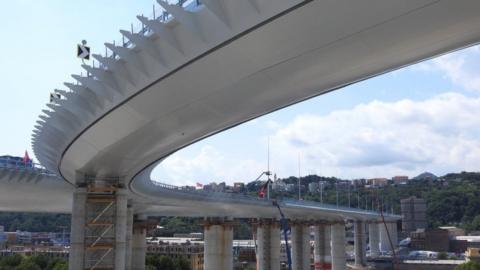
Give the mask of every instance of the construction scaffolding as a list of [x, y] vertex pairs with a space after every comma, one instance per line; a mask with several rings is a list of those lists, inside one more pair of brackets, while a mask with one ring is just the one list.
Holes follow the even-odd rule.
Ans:
[[107, 179], [88, 179], [87, 184], [86, 216], [85, 237], [85, 270], [113, 270], [115, 266], [116, 219], [117, 217], [117, 191], [119, 187], [119, 178], [109, 178]]

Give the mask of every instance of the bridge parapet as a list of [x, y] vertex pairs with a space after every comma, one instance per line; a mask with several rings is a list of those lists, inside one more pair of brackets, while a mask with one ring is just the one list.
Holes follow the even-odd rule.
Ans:
[[[194, 190], [190, 188], [172, 185], [155, 181], [150, 182], [155, 186], [170, 192], [179, 192], [185, 194], [207, 198], [223, 200], [238, 200], [252, 202], [268, 202], [272, 201], [265, 198], [260, 198], [246, 194], [217, 192], [202, 190]], [[325, 210], [339, 211], [347, 214], [350, 213], [358, 215], [363, 215], [371, 218], [366, 218], [366, 220], [376, 220], [381, 217], [379, 212], [377, 212], [368, 210], [322, 203], [311, 201], [298, 200], [287, 198], [283, 198], [275, 200], [284, 206], [314, 208]], [[385, 214], [385, 217], [394, 220], [400, 219], [402, 217], [391, 214]]]

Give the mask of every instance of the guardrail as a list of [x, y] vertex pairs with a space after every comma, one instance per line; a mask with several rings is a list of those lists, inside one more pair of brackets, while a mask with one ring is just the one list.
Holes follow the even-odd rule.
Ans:
[[188, 187], [181, 187], [163, 183], [155, 181], [151, 181], [153, 185], [166, 189], [174, 191], [181, 192], [187, 194], [199, 195], [203, 195], [211, 197], [223, 198], [236, 199], [246, 199], [260, 201], [265, 201], [265, 199], [263, 199], [245, 194], [237, 193], [232, 193], [218, 192], [202, 190], [198, 190]]
[[287, 198], [281, 200], [285, 203], [296, 204], [302, 206], [322, 207], [330, 209], [336, 209], [348, 212], [348, 211], [352, 211], [359, 212], [367, 214], [379, 214], [378, 212], [357, 208], [348, 207], [337, 205], [332, 204], [328, 204], [312, 201], [298, 200]]
[[41, 174], [49, 174], [54, 175], [50, 171], [46, 170], [43, 166], [37, 163], [32, 162], [31, 160], [26, 162], [17, 158], [11, 157], [0, 157], [0, 168], [22, 170], [34, 171]]
[[[173, 18], [171, 14], [161, 8], [158, 9], [154, 4], [153, 8], [153, 12], [149, 18], [160, 21], [161, 22], [166, 23]], [[198, 7], [202, 4], [200, 0], [177, 0], [173, 1], [167, 1], [171, 4], [179, 5], [189, 11], [193, 11], [194, 9]], [[141, 23], [135, 27], [132, 22], [131, 27], [131, 34], [141, 34], [146, 35], [151, 30], [142, 23]], [[120, 45], [126, 48], [130, 47], [134, 44], [130, 40], [126, 40], [123, 35], [121, 39], [118, 43], [115, 39], [113, 42], [114, 45]], [[116, 52], [108, 52], [107, 48], [105, 48], [105, 57], [117, 58]], [[93, 61], [92, 66], [95, 67], [94, 63]], [[89, 76], [89, 74], [86, 75]]]
[[[245, 199], [259, 201], [267, 201], [267, 198], [260, 198], [253, 196], [245, 194], [235, 193], [229, 193], [209, 191], [193, 189], [189, 187], [181, 187], [163, 183], [155, 181], [151, 181], [153, 185], [169, 190], [173, 191], [180, 192], [187, 194], [200, 195], [204, 195], [210, 197], [224, 198], [235, 199]], [[275, 199], [279, 202], [282, 203], [294, 204], [300, 206], [305, 206], [320, 207], [325, 209], [338, 210], [349, 212], [354, 212], [373, 215], [379, 215], [380, 213], [373, 211], [362, 209], [340, 206], [329, 204], [321, 203], [313, 201], [308, 201], [291, 199], [287, 198], [280, 199]]]

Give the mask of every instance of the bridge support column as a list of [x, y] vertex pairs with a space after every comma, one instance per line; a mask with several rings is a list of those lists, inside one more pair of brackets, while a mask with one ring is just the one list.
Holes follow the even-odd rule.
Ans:
[[257, 270], [280, 270], [280, 233], [278, 224], [273, 220], [264, 219], [266, 220], [260, 220], [258, 224], [256, 229], [257, 239]]
[[233, 222], [222, 219], [206, 219], [204, 226], [204, 269], [229, 270], [233, 270]]
[[331, 270], [331, 230], [330, 225], [323, 222], [318, 223], [320, 224], [314, 226], [314, 270]]
[[131, 205], [128, 205], [127, 212], [127, 226], [126, 231], [127, 229], [126, 238], [126, 255], [125, 260], [126, 270], [132, 270], [132, 244], [133, 224], [133, 209]]
[[358, 266], [365, 266], [366, 264], [366, 246], [365, 227], [365, 223], [362, 221], [358, 220], [354, 222], [354, 245], [355, 265]]
[[378, 257], [380, 253], [379, 250], [379, 236], [380, 238], [379, 231], [379, 224], [375, 221], [373, 221], [368, 224], [369, 232], [369, 237], [370, 255], [373, 259], [374, 258]]
[[147, 248], [146, 238], [147, 228], [146, 224], [147, 222], [147, 217], [143, 215], [139, 215], [135, 221], [133, 225], [132, 248], [132, 270], [145, 270], [145, 263]]
[[73, 198], [71, 237], [71, 248], [69, 258], [69, 270], [103, 269], [126, 270], [127, 254], [127, 191], [118, 177], [109, 177], [98, 179], [92, 176], [88, 176], [78, 173], [77, 178], [78, 187], [74, 193]]
[[332, 261], [332, 270], [346, 270], [346, 257], [345, 250], [346, 252], [345, 243], [345, 225], [343, 222], [339, 222], [332, 225], [331, 237], [332, 239], [331, 245], [332, 251], [331, 249]]
[[397, 224], [392, 222], [387, 222], [386, 224], [382, 223], [379, 224], [380, 228], [380, 251], [383, 252], [392, 252], [392, 248], [390, 243], [390, 239], [392, 243], [394, 248], [396, 247], [398, 239], [397, 236]]
[[307, 223], [303, 222], [297, 222], [292, 224], [291, 231], [292, 258], [292, 269], [299, 270], [310, 269], [310, 257], [311, 253], [310, 238], [310, 227]]
[[126, 260], [125, 260], [127, 252], [126, 251], [127, 245], [126, 241], [127, 231], [127, 191], [123, 188], [116, 190], [116, 207], [115, 234], [115, 270], [126, 270]]
[[69, 263], [69, 270], [84, 270], [85, 244], [85, 224], [86, 210], [85, 208], [87, 196], [87, 192], [86, 188], [80, 187], [75, 190], [73, 197], [71, 220], [70, 248]]

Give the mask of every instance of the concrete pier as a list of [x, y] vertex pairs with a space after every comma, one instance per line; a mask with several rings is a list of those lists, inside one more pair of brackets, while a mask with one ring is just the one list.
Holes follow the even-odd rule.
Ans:
[[396, 247], [398, 241], [397, 230], [397, 223], [388, 222], [386, 223], [381, 223], [379, 224], [380, 230], [379, 228], [380, 234], [380, 251], [383, 252], [392, 252], [392, 247], [390, 243], [390, 239], [392, 243], [394, 248]]
[[87, 196], [87, 192], [86, 188], [80, 187], [75, 190], [73, 197], [71, 220], [71, 226], [70, 245], [69, 266], [69, 270], [84, 270], [85, 244], [85, 224], [86, 208], [85, 208]]
[[260, 220], [257, 225], [256, 231], [257, 239], [257, 270], [280, 270], [280, 232], [278, 223], [276, 221], [267, 219], [268, 220]]
[[358, 266], [365, 266], [366, 264], [366, 246], [365, 227], [365, 223], [362, 221], [358, 220], [354, 222], [354, 249], [355, 265]]
[[345, 225], [343, 222], [339, 222], [332, 225], [332, 229], [331, 233], [332, 241], [332, 270], [346, 270], [345, 236]]
[[229, 270], [233, 269], [233, 253], [232, 249], [233, 243], [233, 222], [220, 219], [206, 219], [204, 226], [204, 269]]
[[132, 247], [133, 227], [133, 209], [131, 205], [127, 205], [127, 214], [126, 243], [126, 255], [125, 260], [126, 270], [132, 270]]
[[370, 257], [375, 258], [379, 256], [380, 255], [379, 242], [379, 236], [380, 238], [379, 231], [379, 225], [377, 222], [373, 221], [368, 224], [369, 234], [369, 235]]
[[324, 270], [331, 269], [331, 229], [329, 224], [320, 222], [320, 223], [314, 226], [314, 270]]
[[126, 251], [127, 243], [126, 245], [127, 227], [127, 191], [124, 189], [118, 189], [116, 192], [116, 209], [115, 232], [115, 270], [126, 270]]
[[132, 263], [131, 270], [145, 270], [145, 261], [147, 249], [146, 237], [147, 229], [146, 223], [148, 217], [141, 215], [134, 220], [133, 226], [132, 243]]
[[299, 270], [310, 269], [310, 256], [311, 252], [310, 239], [310, 227], [307, 223], [303, 222], [296, 222], [292, 224], [291, 231], [292, 260], [292, 269]]

